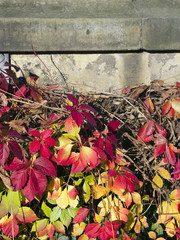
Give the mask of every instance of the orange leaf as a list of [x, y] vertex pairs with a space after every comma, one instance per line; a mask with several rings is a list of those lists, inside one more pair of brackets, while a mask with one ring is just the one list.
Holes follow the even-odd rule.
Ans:
[[156, 233], [152, 231], [149, 231], [148, 234], [151, 239], [156, 239]]
[[80, 128], [72, 118], [73, 117], [70, 117], [66, 119], [65, 124], [65, 128], [66, 132], [73, 136], [77, 136], [79, 134]]
[[137, 234], [140, 233], [141, 228], [141, 224], [139, 220], [138, 219], [135, 225], [134, 230]]
[[173, 199], [180, 199], [180, 189], [176, 189], [172, 191], [170, 195], [170, 198]]
[[166, 115], [170, 110], [172, 106], [171, 103], [171, 101], [169, 100], [167, 101], [163, 104], [162, 111], [162, 116]]
[[93, 187], [92, 185], [92, 191], [94, 199], [98, 199], [106, 195], [107, 193], [107, 189], [103, 186], [98, 185], [94, 185]]

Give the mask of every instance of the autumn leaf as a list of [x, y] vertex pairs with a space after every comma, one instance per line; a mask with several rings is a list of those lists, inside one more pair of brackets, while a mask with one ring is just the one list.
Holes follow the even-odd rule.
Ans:
[[83, 222], [86, 217], [88, 214], [90, 210], [91, 209], [84, 208], [80, 208], [77, 213], [73, 221], [73, 223], [79, 223]]

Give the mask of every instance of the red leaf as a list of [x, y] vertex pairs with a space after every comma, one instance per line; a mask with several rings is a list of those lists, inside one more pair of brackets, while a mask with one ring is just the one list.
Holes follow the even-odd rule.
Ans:
[[8, 133], [7, 137], [10, 138], [11, 137], [23, 140], [24, 141], [25, 141], [24, 137], [19, 134], [16, 130], [12, 130]]
[[162, 152], [163, 154], [166, 148], [166, 144], [161, 144], [157, 146], [154, 151], [154, 157], [156, 157], [162, 154]]
[[98, 235], [98, 239], [103, 240], [108, 240], [109, 238], [109, 236], [106, 231], [104, 226], [102, 226]]
[[78, 192], [74, 186], [69, 192], [68, 190], [68, 195], [71, 199], [75, 199], [75, 198], [78, 193]]
[[96, 122], [94, 118], [90, 113], [86, 112], [82, 112], [82, 113], [90, 124], [91, 124], [96, 128], [97, 125]]
[[111, 238], [116, 238], [116, 232], [120, 225], [120, 224], [112, 222], [106, 222], [105, 224], [105, 228], [107, 235]]
[[117, 176], [115, 175], [119, 172], [118, 171], [114, 169], [110, 169], [108, 172], [108, 177], [112, 177]]
[[23, 168], [27, 166], [28, 166], [28, 162], [26, 158], [25, 158], [22, 160], [21, 160], [16, 157], [15, 158], [7, 162], [7, 163], [4, 168], [5, 169], [11, 171], [18, 170]]
[[91, 209], [84, 208], [80, 208], [77, 213], [73, 221], [73, 223], [79, 223], [83, 222], [83, 221], [86, 217], [88, 214], [90, 210]]
[[22, 159], [22, 151], [18, 143], [14, 141], [9, 140], [8, 142], [12, 152], [17, 158]]
[[73, 119], [76, 123], [78, 126], [78, 127], [82, 125], [84, 120], [83, 117], [83, 115], [75, 110], [72, 110], [71, 113], [71, 115]]
[[151, 120], [147, 123], [145, 134], [146, 133], [147, 136], [151, 136], [149, 135], [153, 134], [154, 130], [154, 122], [155, 121]]
[[156, 122], [155, 123], [155, 128], [157, 132], [165, 137], [166, 137], [167, 133], [166, 129], [161, 126]]
[[176, 87], [180, 88], [178, 87], [180, 87], [180, 82], [176, 82]]
[[5, 163], [9, 156], [9, 154], [10, 152], [8, 147], [6, 143], [2, 142], [1, 144], [0, 142], [0, 163], [3, 167]]
[[51, 146], [55, 146], [56, 145], [56, 141], [51, 137], [49, 137], [45, 139], [44, 142]]
[[127, 186], [127, 182], [125, 176], [121, 175], [120, 175], [118, 176], [117, 176], [113, 184], [113, 188], [118, 189], [120, 188], [125, 190]]
[[[79, 159], [73, 163], [72, 166], [71, 170], [71, 174], [73, 174], [83, 171], [86, 166], [84, 165], [80, 159]], [[76, 160], [76, 157], [75, 158]]]
[[134, 184], [130, 179], [126, 177], [127, 186], [127, 190], [130, 192], [134, 192], [135, 188]]
[[151, 114], [152, 113], [154, 112], [154, 106], [150, 97], [147, 97], [144, 102], [145, 104], [145, 105]]
[[172, 106], [171, 103], [171, 101], [169, 100], [167, 101], [163, 104], [162, 111], [162, 116], [166, 115], [170, 110]]
[[21, 86], [15, 93], [16, 96], [21, 97], [25, 97], [25, 95], [29, 92], [29, 88], [27, 88], [25, 84]]
[[57, 156], [57, 164], [60, 165], [66, 165], [71, 164], [74, 162], [68, 161], [69, 155], [70, 157], [71, 150], [73, 146], [72, 144], [67, 144], [65, 145], [59, 149]]
[[40, 154], [41, 156], [49, 159], [50, 155], [50, 150], [48, 146], [46, 144], [42, 143], [41, 146], [40, 150]]
[[114, 158], [113, 153], [113, 149], [112, 145], [109, 140], [105, 139], [105, 144], [106, 148], [105, 152], [107, 156], [110, 161], [113, 161]]
[[40, 132], [36, 130], [29, 130], [29, 133], [35, 137], [40, 138], [41, 136]]
[[3, 224], [2, 229], [3, 233], [7, 236], [16, 237], [19, 231], [19, 228], [18, 223], [14, 216], [11, 215], [7, 221]]
[[49, 137], [50, 137], [53, 131], [52, 129], [46, 129], [46, 130], [42, 132], [42, 136], [41, 136], [43, 140], [44, 140]]
[[32, 141], [29, 145], [30, 153], [37, 152], [40, 148], [41, 144], [39, 140], [36, 140]]
[[17, 191], [23, 188], [26, 184], [28, 180], [28, 176], [27, 171], [26, 169], [19, 169], [21, 170], [14, 171], [11, 176], [11, 181], [14, 187], [15, 187], [15, 191]]
[[121, 123], [121, 122], [117, 120], [113, 120], [106, 126], [108, 127], [108, 131], [111, 132], [115, 131]]
[[87, 225], [87, 226], [85, 230], [85, 234], [90, 238], [96, 238], [100, 232], [100, 224], [98, 223], [94, 223]]
[[79, 102], [73, 95], [69, 94], [68, 93], [67, 97], [78, 109]]
[[40, 157], [36, 159], [33, 164], [40, 172], [46, 175], [50, 176], [55, 177], [57, 176], [56, 171], [56, 169], [54, 165], [51, 161], [44, 157]]

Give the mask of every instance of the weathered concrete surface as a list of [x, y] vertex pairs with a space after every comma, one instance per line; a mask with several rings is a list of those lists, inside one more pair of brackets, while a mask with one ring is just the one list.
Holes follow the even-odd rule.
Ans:
[[36, 51], [106, 51], [120, 51], [145, 49], [146, 50], [175, 50], [180, 49], [180, 0], [174, 0], [104, 0], [35, 0], [31, 1], [23, 0], [0, 0], [0, 52], [32, 52], [31, 44], [33, 45]]
[[66, 86], [65, 82], [59, 71], [64, 75], [68, 86], [82, 92], [119, 92], [125, 86], [145, 83], [148, 84], [154, 80], [163, 80], [167, 83], [174, 83], [180, 79], [180, 53], [162, 54], [152, 54], [145, 52], [141, 53], [115, 54], [69, 54], [39, 55], [50, 71], [55, 82], [52, 82], [46, 69], [36, 56], [32, 55], [11, 55], [11, 62], [19, 65], [27, 77], [30, 72], [39, 76], [40, 78], [39, 84], [43, 85], [52, 84], [58, 84], [61, 86]]

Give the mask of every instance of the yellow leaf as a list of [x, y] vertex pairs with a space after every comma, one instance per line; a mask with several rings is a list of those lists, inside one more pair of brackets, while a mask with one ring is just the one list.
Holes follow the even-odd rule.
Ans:
[[[156, 174], [152, 181], [153, 181], [152, 186], [154, 189], [157, 189], [157, 187], [160, 188], [162, 188], [163, 184], [163, 181], [161, 177], [157, 174]], [[154, 183], [156, 184], [153, 184]]]
[[171, 237], [173, 237], [176, 233], [176, 229], [175, 220], [173, 219], [167, 223], [165, 229], [167, 234]]
[[61, 209], [65, 209], [69, 204], [69, 200], [67, 188], [65, 188], [61, 193], [59, 198], [56, 200], [57, 204]]
[[68, 138], [64, 137], [60, 137], [58, 138], [59, 144], [59, 146], [55, 148], [58, 149], [68, 144], [71, 144], [73, 142]]
[[92, 186], [92, 191], [94, 199], [98, 199], [106, 195], [107, 193], [107, 189], [104, 187], [99, 185], [96, 185]]
[[101, 216], [96, 213], [95, 214], [95, 221], [99, 223], [101, 223], [101, 221], [105, 218]]
[[167, 180], [171, 178], [171, 175], [170, 174], [166, 169], [162, 168], [159, 170], [158, 171], [159, 175], [165, 179], [167, 179]]
[[157, 225], [159, 223], [164, 223], [172, 217], [171, 212], [172, 214], [172, 210], [171, 203], [170, 203], [166, 201], [165, 201], [158, 207], [157, 211], [158, 215]]
[[146, 216], [142, 216], [141, 215], [140, 220], [142, 224], [145, 228], [149, 227], [147, 220], [147, 217]]
[[73, 199], [69, 198], [69, 204], [72, 208], [76, 208], [77, 204], [78, 206], [79, 200], [79, 196], [78, 195], [74, 198], [76, 199]]
[[72, 234], [74, 236], [78, 236], [82, 234], [86, 226], [86, 223], [82, 222], [79, 224], [77, 223], [73, 225], [73, 229]]
[[172, 191], [170, 195], [170, 198], [173, 199], [180, 199], [180, 189], [176, 189]]
[[177, 99], [172, 99], [172, 107], [176, 112], [180, 113], [180, 101], [176, 100]]
[[139, 194], [140, 193], [134, 192], [133, 191], [132, 196], [134, 203], [139, 204], [141, 204], [141, 195]]
[[79, 240], [89, 240], [88, 236], [85, 234], [81, 235], [78, 239]]
[[156, 239], [156, 233], [152, 231], [149, 231], [148, 234], [151, 239]]

